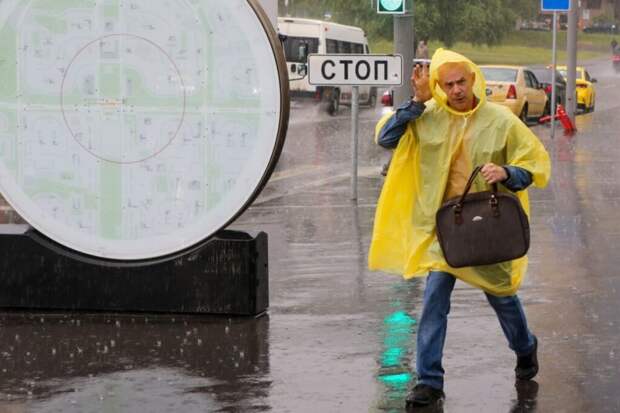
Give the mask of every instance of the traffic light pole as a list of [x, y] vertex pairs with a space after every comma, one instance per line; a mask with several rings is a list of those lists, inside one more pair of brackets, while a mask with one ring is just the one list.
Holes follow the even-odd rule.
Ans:
[[393, 20], [394, 42], [394, 54], [398, 54], [402, 55], [403, 61], [403, 81], [402, 85], [394, 88], [393, 103], [396, 107], [411, 97], [410, 83], [408, 80], [411, 75], [411, 70], [413, 66], [413, 61], [415, 49], [414, 36], [413, 0], [407, 2], [406, 14], [394, 15]]

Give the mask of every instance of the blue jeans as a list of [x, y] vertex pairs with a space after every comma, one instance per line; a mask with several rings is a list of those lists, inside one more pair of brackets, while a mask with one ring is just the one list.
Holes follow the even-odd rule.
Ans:
[[[424, 296], [423, 311], [419, 321], [417, 336], [417, 350], [416, 358], [418, 382], [439, 389], [443, 389], [443, 382], [444, 370], [442, 366], [442, 359], [447, 327], [447, 317], [450, 310], [450, 298], [456, 279], [449, 273], [432, 271], [428, 274]], [[528, 354], [534, 349], [534, 337], [528, 328], [526, 318], [521, 303], [517, 296], [499, 297], [485, 293], [488, 301], [495, 311], [510, 347], [518, 355]]]

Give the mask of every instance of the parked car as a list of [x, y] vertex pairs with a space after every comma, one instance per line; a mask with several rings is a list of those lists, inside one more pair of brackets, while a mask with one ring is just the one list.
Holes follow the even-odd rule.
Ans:
[[488, 101], [497, 103], [507, 107], [516, 115], [520, 117], [524, 122], [532, 118], [538, 118], [543, 116], [547, 102], [547, 96], [543, 87], [538, 81], [535, 75], [528, 68], [521, 66], [495, 65], [482, 65], [480, 68], [486, 80], [487, 86], [486, 92]]
[[382, 95], [381, 102], [382, 105], [385, 106], [390, 107], [394, 106], [393, 101], [393, 91], [391, 88], [387, 89], [386, 89]]
[[595, 22], [589, 27], [584, 28], [582, 32], [589, 33], [605, 33], [616, 34], [619, 32], [618, 27], [615, 23], [607, 22]]
[[523, 21], [519, 26], [519, 30], [545, 31], [550, 31], [551, 29], [550, 25], [545, 21]]
[[[551, 113], [552, 90], [552, 69], [545, 67], [533, 67], [528, 68], [536, 77], [538, 81], [547, 95], [547, 103], [545, 109], [545, 116]], [[567, 85], [565, 77], [556, 69], [556, 105], [560, 104], [566, 107], [566, 87]]]
[[[593, 112], [595, 107], [596, 93], [593, 83], [597, 83], [597, 79], [591, 77], [587, 70], [583, 67], [578, 66], [577, 69], [576, 83], [577, 99], [577, 108], [585, 112]], [[557, 69], [566, 79], [567, 75], [567, 70], [566, 66], [557, 66]]]

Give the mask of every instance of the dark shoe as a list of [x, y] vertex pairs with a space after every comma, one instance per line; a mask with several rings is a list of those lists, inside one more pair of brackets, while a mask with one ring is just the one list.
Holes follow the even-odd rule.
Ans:
[[520, 380], [530, 380], [535, 377], [538, 372], [539, 368], [537, 357], [537, 339], [534, 335], [534, 348], [529, 354], [517, 357], [517, 365], [515, 369], [516, 378]]
[[428, 385], [424, 384], [417, 384], [413, 389], [406, 399], [406, 403], [407, 407], [414, 406], [426, 406], [433, 405], [445, 399], [445, 395], [443, 391], [439, 389], [436, 389]]

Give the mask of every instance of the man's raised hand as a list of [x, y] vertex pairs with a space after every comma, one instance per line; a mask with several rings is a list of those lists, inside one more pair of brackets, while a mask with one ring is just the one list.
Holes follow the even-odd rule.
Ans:
[[412, 72], [412, 75], [410, 80], [412, 89], [415, 93], [414, 100], [420, 102], [424, 103], [432, 98], [432, 94], [430, 89], [429, 78], [429, 65], [424, 65], [416, 64]]

